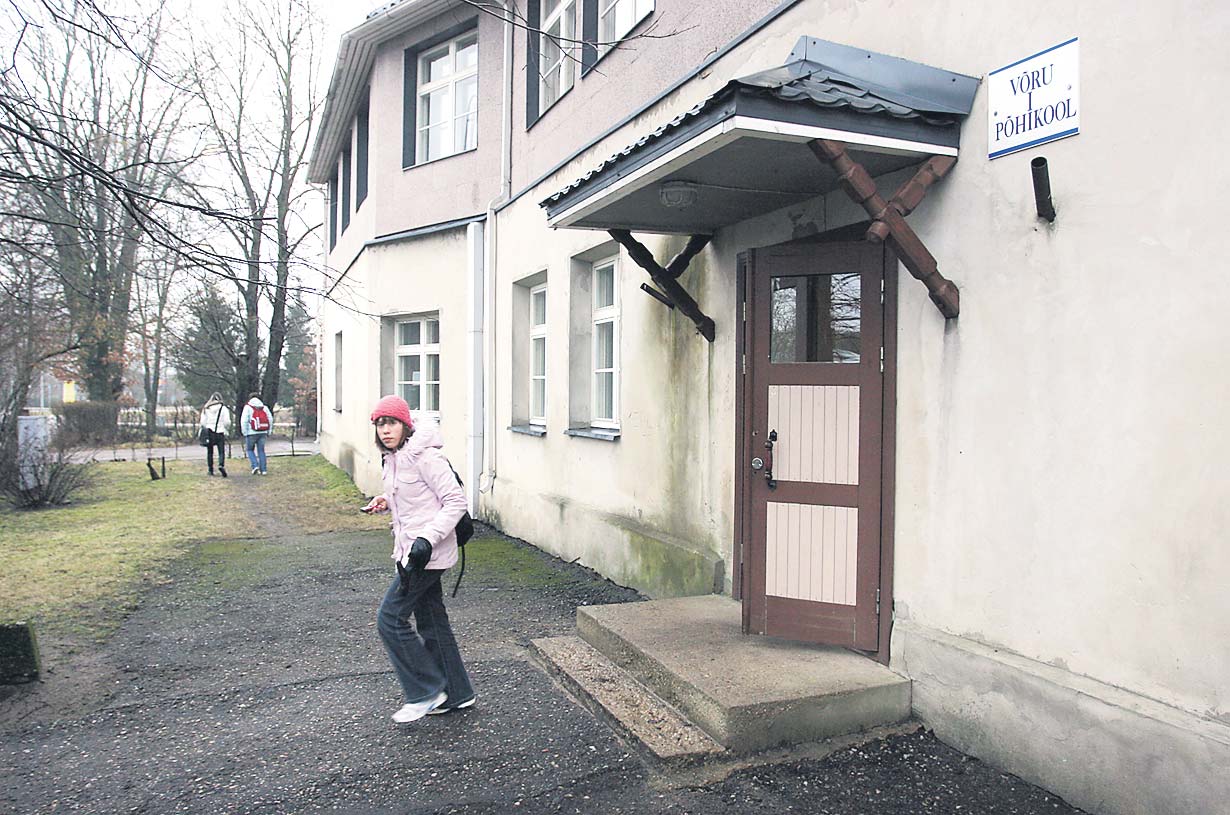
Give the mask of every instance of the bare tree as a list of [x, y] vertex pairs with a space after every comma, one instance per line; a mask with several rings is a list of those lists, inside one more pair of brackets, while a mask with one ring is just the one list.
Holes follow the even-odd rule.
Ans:
[[10, 213], [39, 227], [23, 237], [22, 248], [39, 250], [46, 269], [58, 280], [75, 337], [79, 375], [91, 400], [113, 401], [122, 391], [134, 277], [140, 251], [150, 236], [152, 202], [163, 200], [184, 163], [174, 157], [173, 142], [185, 96], [168, 90], [152, 69], [163, 31], [160, 7], [134, 27], [138, 37], [118, 47], [105, 18], [91, 3], [43, 0], [44, 25], [22, 31], [21, 49], [0, 76], [0, 106], [9, 117], [0, 129], [0, 177], [22, 186], [28, 207]]
[[[219, 223], [244, 262], [218, 268], [235, 285], [242, 303], [245, 356], [241, 363], [237, 388], [238, 402], [257, 389], [269, 404], [277, 402], [286, 329], [287, 299], [294, 259], [299, 246], [313, 231], [301, 214], [302, 199], [309, 191], [304, 182], [307, 152], [320, 103], [317, 92], [320, 22], [310, 0], [279, 0], [273, 4], [232, 6], [233, 35], [197, 45], [192, 82], [206, 115], [206, 130], [229, 179], [214, 190], [202, 190], [202, 204], [243, 213], [243, 217]], [[268, 305], [269, 320], [262, 326], [262, 294]], [[267, 354], [260, 354], [264, 336], [267, 340]]]
[[169, 324], [176, 315], [178, 301], [171, 298], [177, 284], [184, 278], [182, 260], [166, 250], [152, 253], [145, 261], [136, 281], [134, 295], [135, 322], [133, 332], [139, 344], [142, 367], [147, 433], [154, 434], [157, 424], [157, 411], [166, 357]]

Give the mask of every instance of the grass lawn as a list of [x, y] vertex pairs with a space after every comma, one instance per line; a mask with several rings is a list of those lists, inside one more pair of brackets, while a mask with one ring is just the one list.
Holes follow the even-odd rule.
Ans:
[[33, 620], [41, 632], [59, 636], [103, 638], [119, 624], [145, 588], [167, 578], [172, 560], [200, 542], [268, 536], [270, 524], [298, 533], [387, 529], [387, 521], [357, 513], [362, 497], [347, 476], [319, 456], [271, 459], [269, 477], [250, 477], [240, 461], [233, 463], [231, 479], [208, 478], [203, 462], [167, 462], [167, 479], [151, 482], [144, 462], [98, 463], [95, 485], [70, 506], [32, 511], [0, 510], [0, 621]]

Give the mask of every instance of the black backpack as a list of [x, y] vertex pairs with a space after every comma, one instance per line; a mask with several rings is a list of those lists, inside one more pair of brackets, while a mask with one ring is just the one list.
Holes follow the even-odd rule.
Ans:
[[[462, 515], [455, 528], [455, 532], [461, 556], [461, 568], [451, 596], [456, 597], [465, 569], [465, 545], [473, 536], [475, 529], [473, 520], [467, 509]], [[453, 472], [459, 486], [464, 489], [464, 483], [449, 461], [450, 468]]]

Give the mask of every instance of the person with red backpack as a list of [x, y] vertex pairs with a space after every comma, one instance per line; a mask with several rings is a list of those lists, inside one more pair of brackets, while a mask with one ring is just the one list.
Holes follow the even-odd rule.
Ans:
[[241, 428], [245, 441], [246, 452], [254, 475], [267, 475], [267, 462], [265, 448], [265, 441], [272, 428], [272, 411], [261, 400], [258, 393], [252, 392], [244, 407], [241, 418]]

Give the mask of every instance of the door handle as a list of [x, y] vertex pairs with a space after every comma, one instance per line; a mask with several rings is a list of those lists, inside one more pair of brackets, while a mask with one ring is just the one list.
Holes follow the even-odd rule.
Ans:
[[769, 430], [768, 440], [764, 443], [767, 453], [767, 465], [765, 468], [765, 476], [766, 482], [770, 490], [775, 490], [777, 483], [773, 476], [774, 457], [773, 454], [774, 446], [778, 437], [776, 429]]

